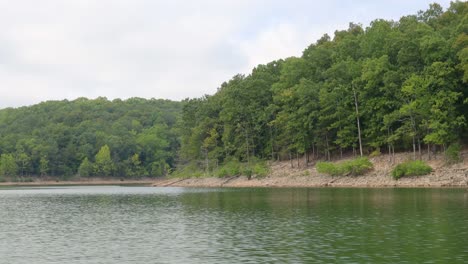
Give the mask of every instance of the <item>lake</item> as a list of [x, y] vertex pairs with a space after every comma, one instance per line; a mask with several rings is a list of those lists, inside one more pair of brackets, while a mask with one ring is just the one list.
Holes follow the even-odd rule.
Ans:
[[348, 189], [331, 188], [293, 189], [242, 189], [164, 188], [109, 186], [70, 186], [66, 187], [0, 187], [0, 264], [33, 263], [37, 264], [50, 263], [209, 263], [468, 263], [468, 189]]

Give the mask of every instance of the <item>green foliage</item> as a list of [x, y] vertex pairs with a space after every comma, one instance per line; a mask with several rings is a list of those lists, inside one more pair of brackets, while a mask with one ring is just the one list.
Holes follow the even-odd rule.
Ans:
[[78, 175], [82, 177], [89, 177], [93, 175], [94, 171], [94, 165], [89, 161], [87, 157], [85, 157], [78, 169]]
[[267, 163], [265, 162], [257, 162], [253, 167], [253, 174], [257, 177], [265, 177], [270, 173], [270, 169]]
[[462, 161], [462, 158], [460, 153], [462, 148], [461, 149], [461, 145], [457, 143], [453, 143], [455, 144], [451, 144], [447, 149], [445, 154], [447, 163], [452, 164], [458, 163]]
[[[107, 145], [111, 151], [110, 155], [114, 166], [111, 175], [120, 177], [132, 177], [127, 172], [135, 173], [129, 161], [134, 154], [139, 154], [143, 174], [149, 174], [154, 162], [166, 164], [170, 167], [174, 167], [179, 145], [174, 128], [182, 107], [183, 103], [164, 100], [133, 98], [126, 100], [117, 100], [110, 101], [105, 98], [99, 98], [92, 100], [81, 98], [75, 100], [51, 101], [42, 103], [28, 107], [0, 109], [0, 154], [12, 154], [17, 164], [15, 175], [31, 175], [31, 177], [42, 175], [57, 177], [69, 176], [80, 174], [79, 169], [81, 164], [86, 157], [91, 163], [102, 146]], [[103, 176], [87, 171], [86, 175], [95, 176]], [[165, 166], [158, 171], [168, 171]], [[97, 172], [101, 174], [106, 172]]]
[[204, 172], [196, 163], [197, 162], [190, 162], [190, 163], [183, 165], [180, 166], [170, 174], [171, 177], [178, 178], [198, 178], [202, 177], [207, 176]]
[[257, 177], [263, 177], [267, 176], [270, 171], [268, 164], [264, 161], [255, 159], [250, 162], [250, 164], [246, 162], [241, 162], [234, 159], [230, 159], [230, 160], [209, 171], [203, 170], [200, 164], [196, 164], [194, 161], [178, 168], [170, 174], [172, 177], [185, 178], [213, 177], [217, 177], [221, 178], [238, 176]]
[[106, 145], [104, 145], [95, 156], [95, 162], [94, 166], [95, 170], [95, 175], [100, 176], [109, 176], [113, 173], [114, 167], [113, 161], [112, 161], [109, 147]]
[[[417, 149], [421, 144], [444, 145], [462, 138], [466, 128], [467, 105], [463, 104], [468, 95], [466, 62], [467, 58], [466, 15], [468, 3], [456, 2], [445, 12], [437, 5], [431, 5], [429, 9], [413, 16], [404, 16], [398, 22], [376, 19], [364, 30], [360, 25], [350, 24], [347, 30], [336, 31], [333, 38], [327, 35], [305, 49], [301, 57], [294, 57], [257, 66], [249, 75], [237, 75], [222, 85], [216, 94], [186, 101], [178, 126], [180, 130], [181, 156], [184, 162], [213, 160], [222, 165], [231, 156], [245, 163], [255, 158], [283, 159], [319, 150], [322, 157], [329, 159], [331, 155], [356, 150], [359, 146], [358, 134], [360, 130], [364, 149], [385, 149], [410, 150]], [[219, 170], [219, 175], [229, 175], [235, 167]], [[328, 165], [320, 164], [333, 174], [341, 174]], [[356, 127], [359, 119], [360, 128]], [[372, 156], [380, 154], [375, 151]]]
[[373, 151], [369, 156], [370, 158], [377, 157], [381, 155], [381, 153], [380, 149], [377, 149]]
[[424, 162], [420, 160], [415, 160], [417, 161], [409, 161], [399, 164], [393, 169], [391, 173], [393, 178], [396, 180], [400, 179], [401, 177], [408, 176], [417, 176], [426, 175], [432, 172], [432, 168]]
[[362, 175], [373, 168], [373, 164], [369, 160], [368, 158], [363, 157], [339, 163], [323, 162], [319, 162], [315, 165], [318, 172], [334, 176], [350, 175], [357, 176]]
[[1, 154], [0, 159], [0, 176], [16, 176], [18, 172], [18, 167], [12, 154]]
[[41, 157], [39, 163], [39, 171], [41, 176], [47, 175], [49, 171], [49, 162], [46, 157]]
[[243, 171], [242, 167], [243, 167], [241, 163], [237, 161], [233, 160], [227, 162], [218, 168], [217, 172], [215, 172], [215, 175], [218, 177], [226, 177], [237, 176], [241, 175]]
[[316, 164], [316, 168], [317, 172], [330, 175], [333, 176], [338, 176], [343, 174], [342, 168], [336, 164], [329, 162], [317, 162]]

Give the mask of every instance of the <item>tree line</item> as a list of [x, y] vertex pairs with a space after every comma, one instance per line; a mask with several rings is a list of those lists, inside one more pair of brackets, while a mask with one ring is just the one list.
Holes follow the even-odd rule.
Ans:
[[304, 50], [301, 56], [278, 60], [255, 67], [249, 75], [239, 74], [221, 85], [215, 94], [177, 102], [162, 100], [134, 98], [126, 100], [84, 99], [45, 102], [34, 106], [0, 110], [0, 176], [26, 175], [79, 176], [85, 177], [104, 176], [125, 177], [160, 176], [188, 164], [206, 170], [231, 162], [252, 162], [269, 159], [290, 159], [297, 157], [329, 159], [346, 154], [364, 155], [373, 152], [413, 151], [415, 158], [442, 150], [447, 146], [467, 139], [468, 91], [468, 3], [456, 1], [445, 12], [439, 4], [432, 4], [427, 10], [392, 21], [376, 19], [366, 28], [352, 22], [348, 29], [336, 31], [333, 37], [325, 35]]

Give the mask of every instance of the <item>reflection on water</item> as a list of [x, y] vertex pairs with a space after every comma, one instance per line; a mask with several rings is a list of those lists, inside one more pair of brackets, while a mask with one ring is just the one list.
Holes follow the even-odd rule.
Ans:
[[468, 263], [468, 244], [464, 241], [468, 234], [468, 192], [464, 189], [199, 189], [132, 187], [108, 187], [4, 188], [0, 189], [0, 263], [226, 263], [450, 263]]

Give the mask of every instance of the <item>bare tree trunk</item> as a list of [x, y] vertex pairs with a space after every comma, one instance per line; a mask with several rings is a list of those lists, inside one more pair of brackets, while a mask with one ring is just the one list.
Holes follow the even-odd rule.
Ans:
[[271, 141], [271, 158], [273, 162], [274, 160], [274, 143], [273, 134], [271, 126], [269, 126], [269, 129]]
[[316, 156], [315, 158], [315, 144], [312, 144], [312, 157], [315, 161]]
[[417, 142], [418, 140], [418, 145], [419, 159], [421, 160], [422, 159], [422, 155], [421, 146], [420, 138], [418, 136]]
[[208, 176], [209, 168], [208, 152], [207, 148], [204, 148], [205, 160], [205, 175]]
[[431, 160], [430, 148], [430, 144], [428, 142], [427, 147], [428, 160]]
[[297, 166], [299, 169], [300, 167], [299, 155], [298, 152], [296, 152]]
[[289, 156], [290, 164], [291, 168], [294, 168], [292, 158], [291, 151], [289, 151]]
[[391, 153], [391, 145], [389, 142], [388, 147], [388, 153], [389, 157], [389, 161], [390, 163], [392, 158]]
[[250, 163], [250, 159], [249, 154], [250, 156], [249, 141], [247, 129], [245, 129], [246, 145], [247, 162], [249, 165]]
[[329, 147], [328, 136], [326, 133], [326, 150], [325, 154], [328, 162], [329, 160], [330, 162], [330, 154]]
[[413, 144], [413, 160], [416, 160], [416, 148], [415, 137], [414, 134], [412, 138]]
[[358, 136], [359, 144], [360, 154], [361, 158], [363, 156], [362, 141], [361, 136], [360, 121], [359, 117], [358, 102], [356, 91], [355, 90], [353, 85], [353, 90], [355, 105], [356, 114], [356, 118], [358, 130]]

